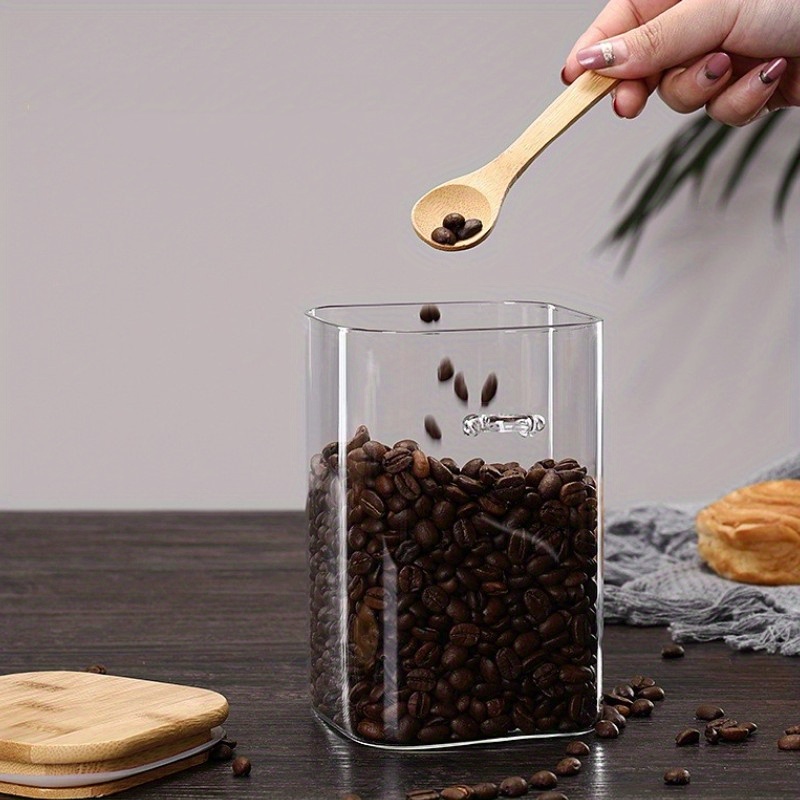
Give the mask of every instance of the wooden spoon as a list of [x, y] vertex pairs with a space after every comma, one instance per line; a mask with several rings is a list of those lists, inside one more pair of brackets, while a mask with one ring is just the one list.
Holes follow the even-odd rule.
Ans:
[[[482, 242], [493, 229], [507, 193], [517, 179], [543, 150], [616, 86], [619, 81], [587, 71], [572, 83], [527, 129], [516, 141], [492, 161], [473, 172], [445, 183], [431, 190], [416, 203], [412, 211], [412, 224], [418, 236], [429, 245], [440, 250], [453, 251], [468, 249]], [[479, 234], [451, 245], [435, 243], [431, 237], [433, 231], [442, 225], [443, 217], [452, 212], [460, 213], [466, 218], [480, 219], [483, 226]]]

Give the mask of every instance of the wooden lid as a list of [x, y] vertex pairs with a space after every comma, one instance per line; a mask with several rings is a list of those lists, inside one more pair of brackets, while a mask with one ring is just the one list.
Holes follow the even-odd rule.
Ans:
[[37, 764], [84, 764], [131, 757], [174, 742], [182, 742], [194, 736], [205, 734], [225, 720], [228, 713], [228, 703], [222, 695], [205, 689], [123, 677], [82, 672], [49, 671], [24, 673], [0, 676], [0, 760]]

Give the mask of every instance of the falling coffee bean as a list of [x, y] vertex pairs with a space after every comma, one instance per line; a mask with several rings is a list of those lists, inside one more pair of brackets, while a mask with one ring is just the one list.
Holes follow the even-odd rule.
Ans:
[[697, 707], [695, 714], [697, 719], [708, 721], [714, 720], [724, 716], [724, 710], [721, 708], [712, 704], [702, 704]]
[[463, 372], [459, 372], [455, 375], [454, 386], [454, 391], [457, 397], [465, 403], [467, 403], [469, 395]]
[[620, 734], [620, 730], [617, 725], [609, 720], [599, 720], [594, 727], [595, 733], [598, 738], [607, 739], [617, 738]]
[[800, 734], [789, 734], [780, 738], [777, 743], [778, 749], [785, 751], [795, 751], [800, 750]]
[[567, 755], [579, 757], [588, 755], [590, 752], [590, 747], [585, 743], [581, 741], [573, 741], [568, 744], [565, 751]]
[[664, 772], [664, 782], [668, 785], [688, 785], [690, 782], [690, 774], [687, 769], [679, 768], [670, 768]]
[[436, 243], [444, 245], [454, 245], [458, 240], [456, 233], [449, 229], [444, 227], [437, 227], [431, 234], [431, 239]]
[[437, 375], [439, 381], [444, 382], [448, 381], [454, 376], [454, 367], [452, 361], [448, 358], [444, 357], [441, 361], [438, 368]]
[[547, 770], [539, 770], [530, 777], [529, 782], [530, 788], [541, 790], [546, 790], [555, 788], [558, 784], [558, 778], [554, 772]]
[[698, 744], [700, 737], [700, 732], [698, 729], [690, 728], [686, 728], [678, 733], [675, 738], [676, 746], [680, 747]]
[[431, 415], [427, 415], [424, 419], [424, 425], [426, 433], [434, 440], [441, 440], [442, 436], [441, 430], [435, 418]]
[[441, 316], [441, 312], [437, 306], [433, 304], [425, 304], [420, 308], [419, 316], [422, 321], [426, 323], [436, 322], [440, 320]]
[[501, 783], [499, 789], [500, 795], [504, 797], [518, 797], [527, 793], [528, 789], [528, 782], [522, 776], [514, 776], [504, 779]]
[[663, 646], [661, 653], [662, 658], [667, 659], [676, 659], [681, 658], [685, 655], [685, 651], [684, 647], [678, 644], [671, 644]]
[[553, 772], [558, 776], [563, 777], [576, 775], [581, 769], [582, 765], [581, 761], [577, 758], [570, 756], [559, 761], [555, 766]]
[[233, 760], [231, 767], [235, 777], [245, 777], [250, 774], [252, 767], [250, 760], [245, 757], [239, 756]]
[[483, 229], [483, 224], [481, 220], [473, 218], [474, 219], [467, 219], [458, 231], [457, 235], [459, 240], [465, 240], [476, 236]]
[[463, 215], [457, 212], [453, 212], [446, 215], [443, 220], [442, 226], [454, 232], [458, 232], [464, 225], [466, 221]]
[[498, 388], [498, 380], [496, 375], [493, 371], [487, 377], [483, 385], [481, 395], [481, 405], [485, 407], [494, 399]]

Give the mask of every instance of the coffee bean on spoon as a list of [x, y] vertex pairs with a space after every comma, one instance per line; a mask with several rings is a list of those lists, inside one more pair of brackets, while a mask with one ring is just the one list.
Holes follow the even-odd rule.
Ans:
[[447, 382], [454, 376], [454, 367], [452, 361], [448, 358], [443, 358], [440, 363], [437, 372], [437, 377], [440, 382]]
[[454, 391], [456, 395], [462, 402], [467, 403], [469, 395], [463, 372], [459, 372], [455, 375], [454, 386]]
[[424, 419], [424, 426], [427, 434], [434, 440], [441, 440], [442, 436], [441, 430], [435, 418], [431, 415], [427, 415]]
[[436, 243], [444, 245], [453, 245], [457, 243], [458, 237], [456, 233], [449, 229], [443, 226], [435, 229], [431, 234], [431, 239]]
[[690, 774], [688, 770], [681, 768], [670, 768], [664, 772], [664, 782], [668, 785], [688, 785], [690, 782]]
[[498, 388], [498, 380], [496, 375], [493, 371], [487, 377], [482, 388], [481, 397], [481, 405], [485, 407], [494, 399]]
[[420, 308], [419, 317], [423, 322], [428, 323], [439, 321], [441, 317], [441, 313], [438, 307], [433, 304], [425, 304]]
[[712, 704], [702, 704], [697, 707], [695, 714], [696, 718], [702, 720], [709, 721], [724, 717], [724, 710], [721, 708]]
[[459, 240], [465, 240], [476, 236], [483, 229], [483, 224], [481, 220], [473, 218], [465, 221], [463, 226], [458, 231], [457, 235]]
[[463, 215], [457, 212], [453, 212], [446, 215], [443, 220], [442, 226], [456, 233], [463, 227], [466, 221]]

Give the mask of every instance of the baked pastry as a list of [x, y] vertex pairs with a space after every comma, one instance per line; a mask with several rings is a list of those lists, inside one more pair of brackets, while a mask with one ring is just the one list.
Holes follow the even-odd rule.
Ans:
[[771, 585], [800, 584], [800, 480], [774, 480], [743, 487], [732, 492], [699, 512], [696, 519], [699, 554], [715, 572], [726, 578], [746, 583]]

